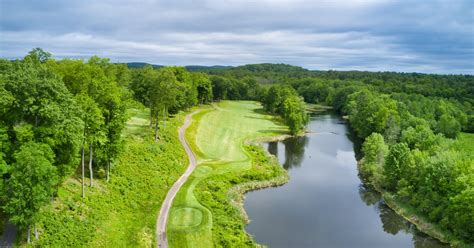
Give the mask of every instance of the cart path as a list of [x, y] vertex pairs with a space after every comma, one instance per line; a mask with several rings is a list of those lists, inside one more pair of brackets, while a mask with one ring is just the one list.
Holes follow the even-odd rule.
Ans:
[[188, 114], [185, 118], [184, 124], [180, 127], [179, 131], [179, 139], [184, 148], [189, 159], [189, 166], [181, 177], [176, 181], [168, 192], [164, 201], [161, 207], [157, 221], [156, 228], [156, 232], [157, 248], [168, 248], [168, 242], [166, 234], [166, 229], [167, 221], [169, 214], [169, 209], [171, 208], [173, 200], [179, 190], [186, 181], [196, 167], [197, 165], [196, 158], [189, 145], [185, 137], [185, 131], [189, 126], [191, 121], [191, 117], [197, 113], [201, 110], [197, 110], [192, 113]]

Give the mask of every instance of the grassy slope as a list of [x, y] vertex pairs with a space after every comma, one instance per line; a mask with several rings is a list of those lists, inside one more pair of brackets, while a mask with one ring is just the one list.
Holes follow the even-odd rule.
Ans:
[[152, 139], [153, 135], [147, 126], [148, 112], [131, 109], [132, 118], [128, 122], [124, 134], [126, 138], [125, 149], [111, 173], [111, 179], [109, 183], [105, 183], [103, 170], [96, 172], [96, 177], [101, 178], [94, 181], [94, 187], [86, 189], [86, 199], [81, 198], [81, 187], [79, 174], [72, 177], [59, 188], [59, 197], [49, 206], [43, 209], [38, 225], [41, 237], [37, 245], [53, 247], [150, 247], [155, 241], [154, 232], [157, 213], [166, 193], [171, 186], [184, 171], [187, 164], [187, 158], [177, 136], [177, 129], [183, 122], [184, 114], [179, 114], [167, 123], [167, 129], [163, 131], [161, 140], [156, 144]]
[[[193, 117], [193, 121], [187, 132], [187, 137], [198, 158], [199, 165], [175, 198], [168, 223], [168, 237], [171, 247], [210, 247], [227, 242], [236, 246], [252, 243], [243, 231], [243, 217], [235, 207], [229, 207], [229, 199], [227, 193], [231, 188], [238, 184], [261, 180], [268, 180], [284, 173], [279, 167], [273, 164], [267, 165], [270, 161], [263, 152], [254, 147], [245, 146], [243, 142], [261, 137], [268, 137], [287, 133], [287, 128], [275, 123], [271, 116], [265, 115], [257, 110], [261, 108], [257, 103], [245, 101], [224, 101], [212, 108], [208, 107], [203, 111]], [[234, 236], [246, 236], [236, 242], [229, 242]], [[237, 223], [226, 228], [222, 226], [225, 221]], [[222, 218], [233, 217], [227, 221]]]

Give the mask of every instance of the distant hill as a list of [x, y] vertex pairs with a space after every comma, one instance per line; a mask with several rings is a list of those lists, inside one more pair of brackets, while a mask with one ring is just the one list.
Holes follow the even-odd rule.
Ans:
[[[213, 70], [230, 69], [234, 67], [230, 66], [226, 66], [218, 65], [209, 66], [193, 65], [189, 65], [187, 66], [183, 66], [190, 71], [208, 71]], [[159, 68], [164, 67], [164, 65], [148, 64], [150, 63], [140, 62], [128, 62], [130, 63], [126, 63], [129, 68], [142, 68], [146, 66], [146, 65], [150, 65], [154, 68]]]
[[190, 71], [202, 71], [217, 70], [230, 69], [235, 67], [231, 66], [225, 66], [219, 65], [207, 66], [193, 65], [189, 65], [184, 67]]
[[254, 73], [266, 72], [283, 73], [305, 72], [306, 72], [310, 71], [306, 69], [298, 66], [288, 65], [290, 64], [283, 64], [264, 63], [260, 64], [251, 64], [234, 67], [232, 70], [247, 71]]
[[152, 64], [141, 62], [129, 62], [131, 63], [126, 63], [129, 68], [142, 68], [146, 66], [146, 65], [150, 65], [154, 68], [160, 68], [164, 66], [162, 65], [158, 65]]

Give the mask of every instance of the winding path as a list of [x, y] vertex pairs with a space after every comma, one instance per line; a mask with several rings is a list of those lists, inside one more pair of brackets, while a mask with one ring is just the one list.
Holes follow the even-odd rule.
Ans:
[[179, 132], [179, 139], [183, 146], [186, 152], [189, 159], [189, 166], [181, 177], [176, 181], [168, 192], [164, 201], [161, 207], [158, 218], [157, 219], [156, 230], [157, 248], [168, 248], [168, 242], [166, 234], [166, 229], [167, 221], [169, 214], [169, 210], [176, 195], [179, 190], [186, 181], [196, 167], [197, 163], [196, 158], [189, 145], [185, 137], [185, 130], [189, 127], [192, 116], [201, 110], [197, 110], [192, 113], [188, 114], [185, 118], [184, 124], [180, 127]]

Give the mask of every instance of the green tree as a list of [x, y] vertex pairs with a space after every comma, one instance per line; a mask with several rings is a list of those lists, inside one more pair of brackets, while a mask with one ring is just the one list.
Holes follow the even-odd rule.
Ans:
[[54, 158], [54, 154], [49, 145], [30, 142], [23, 144], [15, 155], [15, 161], [12, 165], [10, 178], [7, 182], [5, 193], [7, 197], [6, 203], [3, 210], [10, 215], [10, 220], [21, 228], [26, 228], [28, 231], [28, 243], [30, 240], [30, 227], [36, 223], [39, 209], [48, 203], [54, 192], [54, 187], [58, 182], [57, 168], [53, 166]]
[[384, 165], [383, 168], [384, 179], [383, 182], [383, 186], [387, 189], [391, 191], [395, 191], [397, 187], [399, 179], [402, 179], [402, 174], [405, 167], [414, 167], [414, 161], [413, 157], [410, 152], [409, 146], [405, 143], [398, 143], [392, 146], [391, 146]]
[[43, 63], [50, 59], [51, 59], [52, 55], [51, 53], [47, 52], [40, 48], [34, 48], [33, 50], [29, 52], [25, 59], [34, 61], [36, 62]]
[[218, 101], [221, 100], [227, 99], [227, 91], [229, 87], [229, 83], [227, 79], [223, 77], [219, 76], [213, 76], [209, 79], [211, 79], [213, 96], [214, 100]]
[[446, 137], [451, 138], [456, 138], [459, 133], [461, 130], [461, 124], [452, 116], [447, 114], [443, 114], [440, 118], [437, 125], [437, 131], [445, 135]]
[[440, 141], [440, 137], [435, 135], [431, 129], [426, 125], [418, 125], [414, 128], [410, 127], [403, 131], [401, 137], [401, 142], [406, 142], [411, 149], [418, 149], [422, 151], [429, 151], [429, 150], [433, 151], [437, 149]]
[[193, 81], [194, 81], [197, 88], [198, 96], [197, 94], [198, 103], [203, 104], [211, 102], [213, 98], [212, 85], [211, 81], [207, 75], [203, 73], [193, 73], [192, 76]]
[[305, 105], [304, 101], [302, 97], [295, 96], [291, 96], [286, 98], [282, 105], [284, 110], [283, 115], [285, 122], [289, 127], [292, 134], [297, 134], [304, 128], [308, 121], [308, 116], [305, 110]]

